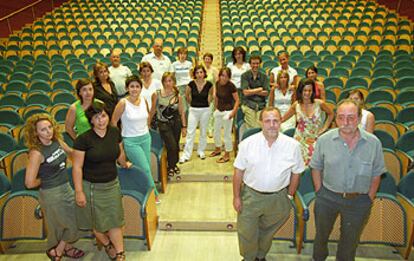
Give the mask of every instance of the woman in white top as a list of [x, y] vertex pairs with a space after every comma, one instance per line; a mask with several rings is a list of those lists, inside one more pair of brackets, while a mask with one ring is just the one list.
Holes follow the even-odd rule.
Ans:
[[287, 52], [283, 51], [278, 53], [278, 57], [280, 66], [276, 67], [271, 70], [270, 79], [270, 86], [274, 86], [278, 83], [276, 82], [277, 76], [279, 71], [284, 70], [288, 71], [290, 77], [289, 81], [289, 85], [291, 89], [296, 89], [297, 82], [298, 80], [298, 76], [297, 71], [293, 68], [289, 66], [289, 55]]
[[370, 133], [373, 133], [375, 128], [375, 117], [373, 113], [369, 111], [364, 109], [364, 98], [363, 93], [359, 90], [353, 90], [349, 92], [348, 98], [358, 103], [362, 110], [361, 120], [360, 124], [363, 129]]
[[[269, 106], [277, 107], [283, 117], [287, 111], [288, 111], [291, 105], [296, 99], [295, 93], [293, 89], [289, 88], [289, 75], [287, 71], [283, 70], [278, 72], [277, 79], [277, 85], [273, 86], [269, 96]], [[296, 118], [297, 117], [293, 116], [287, 120], [288, 121], [283, 122], [280, 128], [280, 131], [283, 132], [291, 128], [295, 128], [296, 124]]]
[[158, 197], [158, 193], [151, 172], [151, 138], [148, 127], [149, 119], [149, 107], [147, 101], [141, 97], [142, 86], [143, 84], [141, 80], [138, 76], [134, 75], [126, 79], [126, 88], [129, 93], [127, 97], [121, 99], [115, 108], [111, 121], [113, 126], [117, 126], [119, 119], [121, 119], [122, 127], [121, 134], [123, 138], [124, 148], [127, 157], [134, 165], [142, 168], [148, 176], [154, 188], [156, 197], [156, 202], [159, 202]]
[[176, 85], [179, 90], [179, 93], [182, 99], [184, 107], [184, 110], [187, 111], [188, 106], [185, 100], [185, 91], [186, 87], [191, 80], [191, 70], [193, 66], [191, 62], [187, 60], [188, 51], [186, 47], [180, 47], [177, 51], [178, 60], [173, 63], [172, 64], [173, 72], [175, 73]]
[[[162, 83], [158, 80], [153, 78], [152, 75], [154, 71], [152, 65], [148, 62], [143, 62], [139, 64], [139, 69], [142, 80], [142, 88], [140, 96], [144, 98], [146, 101], [148, 105], [151, 118], [154, 116], [156, 109], [155, 110], [156, 96], [156, 91], [160, 90], [162, 87]], [[154, 128], [155, 130], [155, 122], [152, 122], [149, 126]]]
[[239, 46], [238, 46], [234, 48], [232, 52], [232, 56], [233, 62], [227, 64], [227, 66], [231, 71], [231, 79], [232, 83], [236, 86], [237, 90], [241, 88], [241, 76], [242, 74], [250, 69], [250, 65], [246, 61], [246, 52], [243, 47]]

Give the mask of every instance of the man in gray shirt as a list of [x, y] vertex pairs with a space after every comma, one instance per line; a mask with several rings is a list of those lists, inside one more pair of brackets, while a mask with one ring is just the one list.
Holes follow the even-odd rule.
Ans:
[[361, 118], [361, 108], [353, 100], [344, 100], [338, 104], [337, 110], [336, 121], [338, 128], [329, 131], [318, 139], [310, 165], [312, 169], [312, 177], [316, 193], [316, 197], [314, 213], [315, 217], [316, 233], [313, 249], [313, 260], [318, 261], [325, 260], [329, 254], [327, 245], [329, 237], [338, 214], [341, 215], [341, 221], [340, 238], [336, 255], [336, 260], [343, 261], [349, 261], [354, 260], [360, 236], [370, 213], [371, 206], [380, 183], [380, 176], [386, 171], [381, 143], [375, 136], [357, 127]]
[[260, 71], [260, 65], [262, 61], [260, 56], [252, 55], [249, 61], [251, 69], [242, 74], [241, 79], [242, 103], [241, 108], [244, 114], [244, 120], [247, 128], [261, 127], [259, 116], [261, 111], [266, 105], [266, 99], [269, 93], [270, 88], [268, 76], [264, 73]]

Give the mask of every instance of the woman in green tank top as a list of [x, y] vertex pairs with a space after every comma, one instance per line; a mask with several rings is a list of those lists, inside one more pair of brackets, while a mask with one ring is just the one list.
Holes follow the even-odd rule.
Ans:
[[80, 79], [76, 84], [76, 89], [79, 100], [75, 102], [70, 106], [66, 116], [65, 125], [65, 131], [70, 135], [73, 140], [78, 136], [83, 133], [89, 130], [91, 127], [85, 115], [85, 110], [91, 105], [93, 101], [100, 101], [94, 98], [94, 88], [90, 79]]

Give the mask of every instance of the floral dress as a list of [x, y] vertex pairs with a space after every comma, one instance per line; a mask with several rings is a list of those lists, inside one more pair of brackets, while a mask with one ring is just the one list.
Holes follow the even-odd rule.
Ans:
[[311, 159], [318, 134], [322, 126], [321, 110], [320, 106], [320, 102], [316, 101], [313, 105], [313, 109], [314, 113], [310, 118], [302, 111], [299, 102], [296, 106], [295, 110], [296, 108], [297, 125], [295, 133], [294, 138], [299, 141], [301, 145], [302, 154], [306, 166], [309, 164]]

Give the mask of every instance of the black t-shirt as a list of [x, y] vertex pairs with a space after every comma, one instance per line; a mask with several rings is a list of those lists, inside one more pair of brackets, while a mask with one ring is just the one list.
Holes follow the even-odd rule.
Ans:
[[208, 81], [207, 80], [201, 92], [198, 91], [196, 83], [192, 80], [189, 84], [189, 86], [191, 90], [191, 107], [195, 107], [200, 108], [205, 107], [209, 107], [208, 98], [209, 92], [213, 85]]
[[105, 136], [101, 138], [97, 135], [93, 129], [91, 129], [77, 137], [74, 143], [74, 149], [86, 152], [83, 167], [83, 178], [88, 181], [94, 183], [105, 183], [114, 180], [117, 176], [117, 170], [116, 161], [120, 153], [119, 145], [122, 141], [121, 135], [118, 129], [109, 125]]
[[94, 82], [94, 90], [95, 94], [94, 97], [105, 103], [106, 106], [109, 111], [110, 115], [109, 116], [111, 117], [116, 105], [117, 105], [118, 101], [118, 97], [114, 83], [110, 80], [109, 83], [111, 87], [111, 92], [113, 93], [108, 93], [102, 86], [99, 82]]

